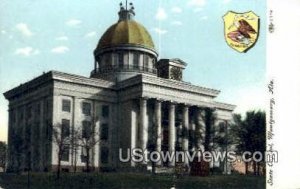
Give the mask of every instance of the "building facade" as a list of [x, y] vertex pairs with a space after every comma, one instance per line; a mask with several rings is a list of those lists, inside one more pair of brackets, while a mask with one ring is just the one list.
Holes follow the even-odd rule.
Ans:
[[[138, 148], [150, 151], [154, 147], [157, 152], [173, 152], [179, 149], [186, 151], [203, 150], [205, 130], [203, 118], [207, 109], [213, 110], [217, 119], [215, 123], [216, 128], [220, 127], [232, 120], [232, 112], [236, 106], [215, 101], [220, 91], [193, 85], [182, 80], [184, 69], [188, 64], [178, 58], [170, 59], [159, 59], [150, 35], [144, 27], [134, 20], [135, 13], [133, 7], [126, 8], [121, 5], [118, 22], [108, 28], [101, 38], [94, 52], [95, 60], [93, 69], [89, 78], [82, 76], [53, 71], [45, 73], [32, 80], [10, 90], [4, 94], [9, 103], [8, 156], [7, 170], [14, 171], [30, 169], [34, 171], [49, 171], [57, 169], [59, 146], [54, 141], [54, 131], [57, 126], [65, 129], [61, 134], [71, 138], [66, 149], [61, 155], [61, 162], [62, 168], [70, 171], [84, 169], [87, 159], [92, 167], [96, 169], [134, 169], [142, 166], [147, 167], [147, 162], [138, 163], [133, 161], [125, 162], [120, 161], [120, 148], [125, 153], [127, 149], [133, 149]], [[83, 136], [87, 127], [96, 135], [91, 135], [95, 143], [89, 152], [81, 145], [75, 145], [75, 131], [80, 131]], [[157, 166], [166, 167], [173, 167], [176, 162], [157, 162]]]

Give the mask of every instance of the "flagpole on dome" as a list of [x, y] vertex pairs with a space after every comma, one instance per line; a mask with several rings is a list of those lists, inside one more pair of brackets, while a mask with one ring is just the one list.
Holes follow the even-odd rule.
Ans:
[[128, 1], [126, 0], [125, 3], [125, 7], [123, 6], [123, 2], [120, 2], [119, 6], [120, 5], [119, 17], [119, 21], [129, 20], [133, 20], [133, 19], [135, 15], [133, 3], [130, 2], [129, 5], [130, 5], [130, 9], [127, 8], [129, 8], [128, 5]]

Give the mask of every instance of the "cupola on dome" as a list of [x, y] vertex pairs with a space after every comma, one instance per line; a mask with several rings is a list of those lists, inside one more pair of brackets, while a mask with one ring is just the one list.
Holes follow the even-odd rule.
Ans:
[[126, 9], [121, 5], [121, 9], [119, 13], [119, 21], [108, 28], [99, 41], [96, 51], [100, 50], [101, 49], [109, 47], [124, 46], [134, 46], [146, 48], [153, 50], [155, 50], [154, 44], [150, 35], [146, 28], [134, 20], [133, 19], [133, 18], [135, 14], [132, 5], [131, 9], [127, 10], [127, 6]]

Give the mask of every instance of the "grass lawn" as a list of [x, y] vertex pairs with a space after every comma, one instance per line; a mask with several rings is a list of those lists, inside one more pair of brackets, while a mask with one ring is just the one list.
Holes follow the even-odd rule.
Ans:
[[[265, 178], [263, 177], [238, 175], [230, 175], [226, 176], [222, 175], [215, 175], [207, 177], [194, 177], [186, 176], [175, 180], [172, 176], [162, 175], [153, 176], [149, 174], [133, 173], [73, 173], [63, 174], [60, 180], [56, 182], [54, 174], [44, 173], [40, 174], [31, 174], [30, 177], [31, 182], [30, 187], [32, 189], [46, 189], [50, 188], [61, 189], [59, 188], [76, 189], [87, 188], [108, 189], [112, 188], [117, 189], [170, 189], [174, 182], [176, 183], [176, 188], [181, 189], [197, 189], [199, 188], [208, 189], [261, 189], [265, 188]], [[27, 188], [27, 175], [3, 174], [0, 174], [0, 186], [6, 189], [14, 189]]]

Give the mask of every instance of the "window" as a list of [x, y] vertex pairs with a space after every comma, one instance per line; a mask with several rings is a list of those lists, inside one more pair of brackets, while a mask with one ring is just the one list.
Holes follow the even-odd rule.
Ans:
[[101, 140], [107, 140], [108, 138], [108, 124], [104, 123], [105, 124], [101, 124], [101, 138], [100, 136]]
[[69, 137], [70, 133], [70, 120], [64, 119], [62, 119], [62, 126], [61, 130], [62, 136], [63, 138], [68, 137]]
[[134, 53], [133, 56], [133, 66], [134, 68], [138, 68], [139, 66], [139, 54], [138, 53]]
[[63, 101], [62, 99], [62, 111], [66, 112], [70, 112], [71, 110], [71, 101], [69, 100], [64, 99]]
[[225, 129], [225, 123], [223, 122], [222, 121], [219, 125], [219, 132], [225, 132], [226, 127]]
[[41, 109], [40, 106], [39, 102], [36, 106], [35, 110], [35, 114], [38, 116], [40, 116], [40, 111]]
[[124, 66], [124, 55], [121, 51], [119, 54], [118, 52], [118, 63], [120, 68], [123, 68]]
[[20, 109], [19, 112], [20, 112], [19, 117], [19, 121], [23, 121], [24, 116], [23, 111], [23, 109]]
[[82, 113], [85, 115], [91, 115], [91, 104], [87, 102], [83, 102], [82, 105]]
[[156, 60], [153, 56], [151, 59], [151, 63], [153, 68], [157, 68]]
[[[33, 136], [33, 140], [35, 141], [39, 140], [41, 135], [40, 132], [40, 121], [39, 120], [37, 121], [33, 124], [33, 129], [32, 127], [33, 130], [33, 134], [34, 132]], [[36, 150], [34, 153], [38, 153]]]
[[82, 136], [83, 138], [87, 138], [87, 139], [91, 137], [92, 130], [91, 126], [91, 122], [89, 121], [83, 121], [82, 124]]
[[113, 68], [114, 68], [118, 67], [118, 54], [117, 53], [113, 53], [111, 58], [112, 58], [111, 64]]
[[27, 117], [29, 120], [32, 116], [32, 107], [30, 105], [27, 109]]
[[63, 148], [62, 156], [61, 160], [64, 161], [69, 161], [69, 155], [70, 147], [67, 143]]
[[101, 150], [101, 163], [103, 164], [107, 164], [108, 162], [109, 149], [106, 147], [102, 147]]
[[86, 163], [87, 161], [87, 152], [85, 148], [83, 146], [81, 149], [81, 161], [82, 163]]
[[144, 55], [144, 69], [147, 70], [148, 70], [149, 64], [149, 59], [148, 55]]
[[107, 105], [103, 105], [102, 108], [102, 117], [104, 118], [108, 118], [109, 116], [109, 106]]

